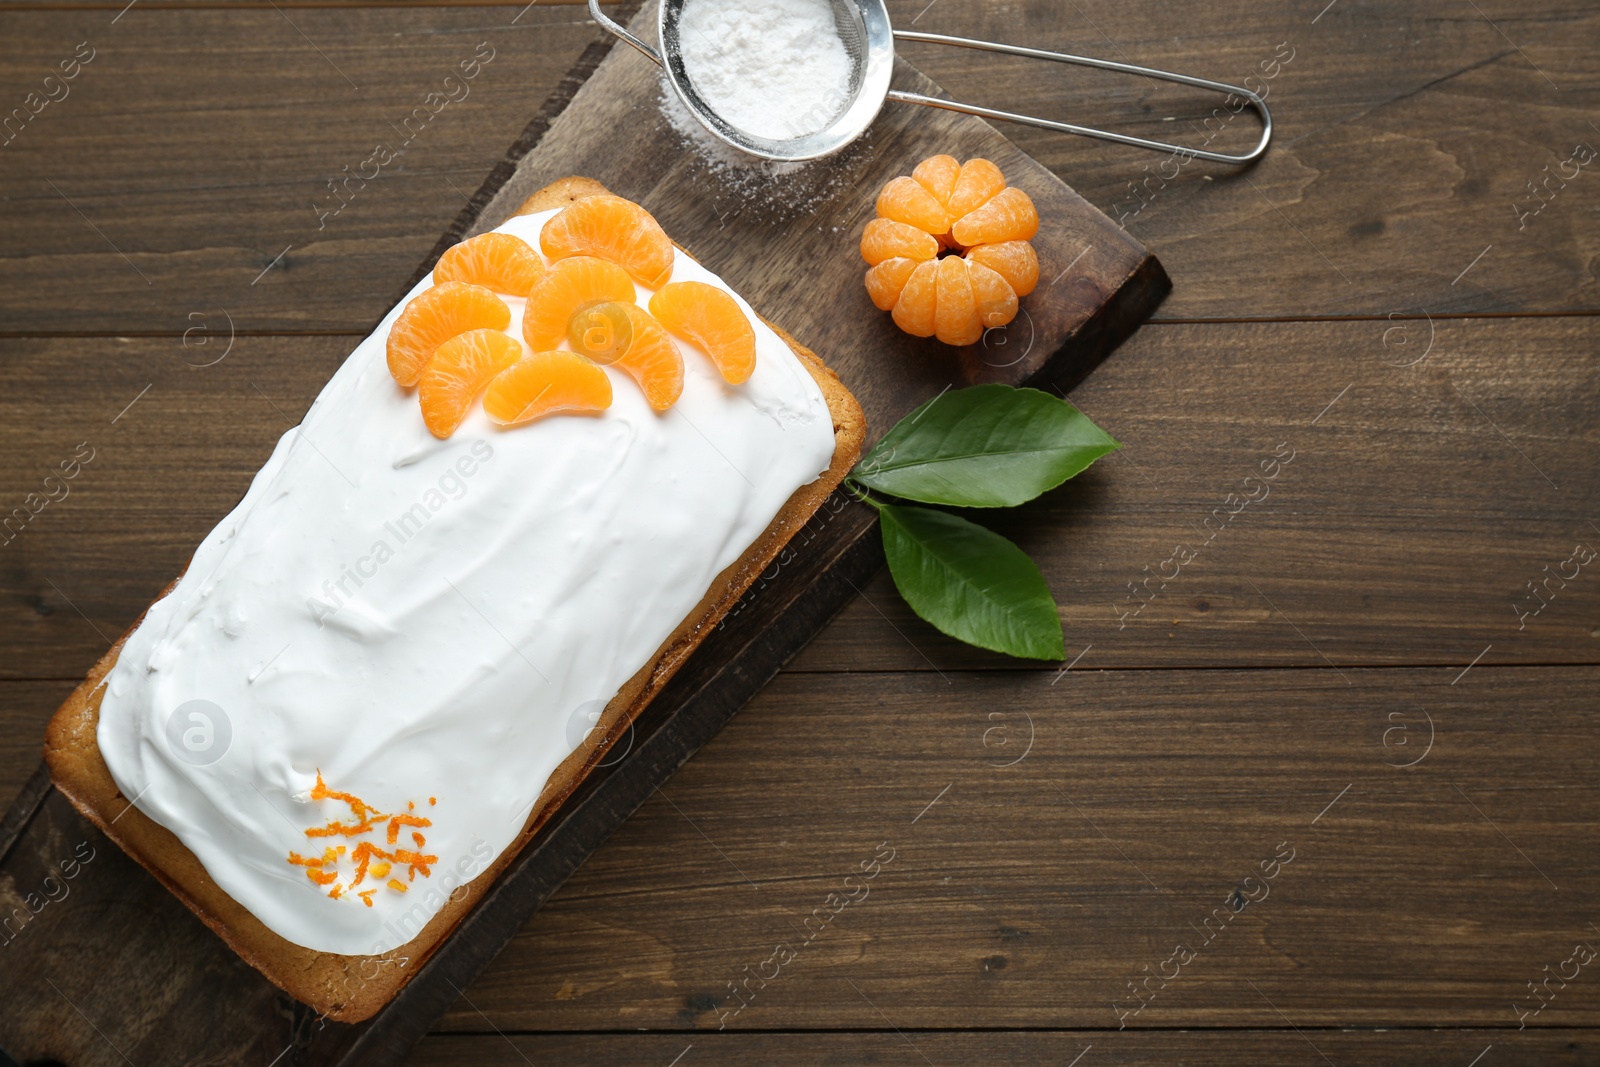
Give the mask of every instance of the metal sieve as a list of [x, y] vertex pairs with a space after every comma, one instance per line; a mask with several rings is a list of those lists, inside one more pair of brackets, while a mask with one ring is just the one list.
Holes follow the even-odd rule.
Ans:
[[[830, 109], [831, 117], [821, 129], [781, 140], [758, 136], [728, 123], [698, 94], [685, 67], [678, 28], [685, 0], [661, 0], [658, 11], [659, 52], [601, 11], [599, 0], [588, 0], [591, 15], [599, 24], [664, 68], [673, 89], [690, 111], [714, 135], [736, 149], [770, 161], [802, 161], [822, 157], [840, 150], [862, 136], [887, 100], [959, 112], [1227, 164], [1251, 163], [1265, 152], [1272, 135], [1272, 118], [1263, 97], [1248, 89], [1207, 79], [1125, 63], [946, 35], [893, 30], [884, 0], [832, 0], [836, 26], [852, 63], [848, 98]], [[1257, 112], [1263, 125], [1260, 140], [1251, 150], [1240, 155], [1216, 152], [889, 88], [896, 39], [955, 46], [1138, 75], [1238, 96]]]

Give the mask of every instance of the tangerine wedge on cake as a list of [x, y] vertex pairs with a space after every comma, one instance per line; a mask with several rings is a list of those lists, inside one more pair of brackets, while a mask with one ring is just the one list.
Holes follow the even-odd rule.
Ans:
[[540, 245], [545, 254], [553, 260], [582, 255], [596, 256], [619, 264], [642, 285], [658, 289], [670, 279], [674, 262], [674, 251], [670, 240], [655, 219], [639, 205], [615, 196], [603, 195], [586, 198], [552, 219], [541, 232]]
[[754, 370], [756, 358], [756, 337], [749, 320], [732, 296], [721, 289], [702, 281], [689, 280], [670, 283], [655, 293], [649, 300], [649, 311], [668, 331], [691, 341], [707, 355], [726, 381], [736, 385], [746, 381]]
[[602, 302], [634, 302], [635, 285], [624, 268], [614, 262], [591, 255], [579, 255], [556, 262], [530, 293], [522, 324], [522, 334], [529, 347], [536, 351], [553, 349], [566, 338], [571, 317], [584, 305]]
[[448, 281], [421, 292], [408, 303], [389, 331], [386, 342], [387, 366], [394, 379], [403, 386], [416, 385], [437, 348], [454, 336], [478, 328], [503, 329], [510, 323], [510, 309], [487, 287], [458, 281]]
[[557, 350], [531, 354], [521, 359], [491, 380], [483, 405], [491, 420], [500, 425], [512, 426], [556, 412], [599, 412], [611, 406], [613, 395], [610, 379], [594, 362], [574, 352]]
[[467, 417], [472, 403], [484, 390], [491, 380], [517, 362], [524, 353], [517, 340], [501, 330], [477, 329], [458, 335], [440, 346], [422, 373], [419, 384], [419, 399], [424, 421], [435, 437], [449, 438]]
[[635, 304], [603, 302], [580, 309], [570, 320], [568, 337], [573, 349], [602, 365], [617, 367], [633, 378], [654, 410], [666, 411], [682, 393], [684, 378], [684, 362], [681, 354], [663, 326]]
[[461, 281], [482, 286], [506, 295], [525, 297], [546, 270], [543, 261], [527, 242], [509, 234], [489, 232], [468, 239], [446, 250], [432, 272], [435, 285], [449, 281]]

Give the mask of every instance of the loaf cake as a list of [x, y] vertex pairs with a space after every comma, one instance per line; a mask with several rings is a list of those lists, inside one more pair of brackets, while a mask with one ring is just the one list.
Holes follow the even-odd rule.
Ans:
[[[199, 546], [187, 569], [101, 659], [51, 720], [45, 750], [57, 786], [88, 818], [157, 877], [249, 963], [292, 996], [340, 1022], [369, 1018], [407, 982], [731, 607], [842, 480], [859, 456], [865, 429], [860, 406], [818, 357], [757, 316], [721, 281], [674, 247], [670, 276], [728, 292], [753, 322], [756, 361], [747, 381], [732, 385], [693, 344], [682, 344], [682, 395], [659, 411], [626, 376], [606, 367], [615, 395], [608, 409], [496, 427], [480, 409], [442, 439], [423, 425], [416, 394], [389, 377], [384, 347], [401, 305], [353, 352], [296, 429], [286, 433], [240, 503]], [[591, 180], [570, 177], [536, 193], [498, 231], [540, 248], [541, 227], [561, 209], [606, 191]], [[510, 298], [512, 336], [525, 309]]]

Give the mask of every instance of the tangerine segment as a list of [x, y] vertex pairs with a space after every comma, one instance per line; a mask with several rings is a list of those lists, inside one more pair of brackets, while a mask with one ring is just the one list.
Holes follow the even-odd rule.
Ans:
[[1005, 279], [1018, 297], [1026, 296], [1034, 290], [1039, 277], [1039, 265], [1036, 252], [1030, 243], [1021, 240], [980, 245], [969, 250], [967, 256], [968, 262], [978, 263], [993, 269]]
[[892, 315], [894, 321], [902, 330], [914, 336], [925, 337], [934, 336], [936, 328], [935, 316], [936, 282], [939, 271], [939, 261], [930, 260], [917, 264], [902, 287], [898, 302], [894, 305]]
[[644, 286], [657, 289], [667, 282], [673, 270], [675, 254], [672, 243], [656, 220], [638, 204], [613, 195], [600, 194], [578, 200], [549, 219], [541, 231], [540, 244], [545, 254], [553, 260], [585, 255], [599, 257], [620, 265]]
[[614, 364], [630, 375], [639, 386], [653, 410], [660, 412], [671, 406], [681, 395], [684, 382], [684, 363], [676, 344], [663, 326], [637, 305], [623, 305], [630, 320], [632, 339], [626, 351]]
[[451, 247], [440, 258], [434, 269], [433, 278], [435, 284], [456, 281], [478, 284], [500, 293], [524, 298], [545, 271], [545, 266], [533, 248], [521, 239], [509, 234], [491, 232], [478, 235]]
[[947, 205], [951, 220], [957, 220], [980, 207], [1007, 187], [1002, 173], [997, 166], [987, 159], [975, 158], [964, 163]]
[[453, 337], [474, 329], [505, 329], [510, 323], [510, 308], [487, 287], [456, 281], [448, 281], [430, 288], [411, 300], [396, 319], [387, 338], [386, 349], [388, 367], [397, 383], [408, 387], [416, 384], [438, 347]]
[[439, 347], [423, 372], [420, 381], [419, 398], [424, 421], [430, 431], [438, 438], [448, 438], [464, 421], [474, 400], [492, 378], [516, 362], [524, 354], [521, 343], [502, 330], [476, 329], [452, 338]]
[[919, 264], [917, 260], [901, 257], [886, 260], [870, 268], [865, 275], [866, 289], [878, 310], [889, 311], [894, 308], [909, 277]]
[[954, 157], [942, 154], [930, 157], [922, 161], [913, 171], [912, 177], [933, 195], [940, 204], [947, 206], [956, 184], [961, 168], [959, 163]]
[[876, 208], [879, 215], [908, 225], [929, 234], [943, 234], [950, 229], [951, 217], [944, 206], [925, 188], [913, 178], [901, 176], [891, 180], [884, 188], [877, 199]]
[[717, 287], [698, 281], [668, 283], [650, 298], [649, 311], [667, 330], [691, 341], [707, 354], [729, 384], [741, 384], [749, 378], [754, 369], [756, 355], [755, 334], [749, 319], [730, 295]]
[[954, 346], [970, 345], [978, 341], [983, 332], [972, 287], [969, 268], [965, 260], [958, 257], [948, 257], [940, 262], [935, 283], [935, 334], [941, 342]]
[[567, 351], [555, 350], [538, 352], [525, 356], [498, 374], [489, 382], [484, 399], [484, 410], [494, 422], [506, 426], [517, 425], [548, 414], [563, 412], [592, 412], [604, 410], [611, 405], [613, 396], [609, 378], [601, 368], [583, 356]]
[[1022, 190], [1016, 187], [1008, 187], [996, 195], [981, 207], [960, 218], [952, 227], [952, 235], [956, 241], [965, 246], [1020, 240], [1025, 241], [1036, 235], [1039, 227], [1039, 216], [1031, 198]]
[[908, 224], [881, 217], [868, 222], [862, 234], [860, 249], [864, 260], [874, 266], [890, 258], [903, 257], [918, 261], [932, 259], [938, 254], [940, 243], [931, 235]]
[[553, 350], [566, 336], [570, 319], [575, 311], [586, 304], [605, 301], [632, 303], [635, 298], [634, 285], [626, 270], [611, 261], [590, 256], [578, 255], [555, 262], [529, 293], [522, 324], [524, 338], [534, 352]]
[[980, 262], [968, 258], [967, 262], [969, 267], [972, 290], [980, 322], [985, 329], [1006, 325], [1014, 319], [1018, 310], [1018, 299], [1014, 289], [1001, 274]]
[[622, 357], [632, 343], [634, 327], [626, 309], [635, 305], [611, 301], [604, 301], [580, 307], [569, 320], [566, 336], [573, 350], [601, 365], [607, 365]]

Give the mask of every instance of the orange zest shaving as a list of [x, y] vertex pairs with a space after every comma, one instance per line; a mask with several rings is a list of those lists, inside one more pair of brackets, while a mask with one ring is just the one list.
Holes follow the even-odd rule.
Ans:
[[309, 829], [305, 832], [308, 837], [353, 836], [370, 831], [373, 827], [373, 822], [369, 820], [358, 824], [344, 824], [336, 822], [330, 823], [322, 827]]
[[[339, 836], [355, 837], [374, 832], [378, 826], [386, 824], [387, 844], [396, 845], [401, 826], [414, 828], [410, 835], [416, 850], [401, 848], [388, 851], [369, 840], [356, 841], [351, 848], [343, 845], [326, 847], [320, 856], [307, 856], [291, 851], [287, 859], [288, 864], [305, 868], [308, 879], [319, 886], [329, 886], [328, 896], [336, 900], [366, 881], [369, 875], [375, 880], [386, 879], [383, 886], [402, 894], [418, 874], [428, 878], [439, 857], [422, 852], [427, 840], [421, 830], [432, 826], [431, 820], [414, 814], [415, 802], [408, 802], [406, 813], [384, 813], [351, 793], [330, 789], [319, 772], [310, 795], [313, 801], [331, 800], [344, 804], [350, 811], [350, 821], [331, 820], [322, 826], [308, 828], [303, 832], [311, 839]], [[372, 897], [379, 889], [375, 887], [355, 892], [367, 907], [374, 906]], [[348, 882], [341, 883], [341, 861], [347, 855], [352, 872]], [[406, 879], [402, 882], [397, 876], [399, 867], [405, 867]], [[437, 798], [429, 797], [430, 804], [436, 804]]]
[[311, 794], [311, 799], [315, 800], [332, 799], [347, 803], [358, 818], [374, 810], [352, 794], [329, 789], [318, 771], [316, 777], [316, 782]]
[[431, 820], [407, 814], [398, 814], [390, 817], [387, 832], [387, 842], [394, 845], [397, 841], [399, 829], [401, 825], [423, 828], [431, 826]]

